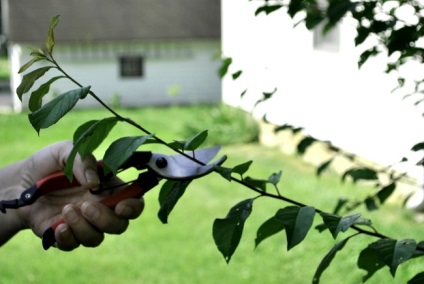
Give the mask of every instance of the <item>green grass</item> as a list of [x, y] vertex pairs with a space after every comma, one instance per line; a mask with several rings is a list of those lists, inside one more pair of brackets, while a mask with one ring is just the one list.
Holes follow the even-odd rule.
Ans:
[[[257, 228], [280, 208], [289, 204], [262, 198], [255, 201], [252, 215], [247, 221], [242, 241], [228, 266], [214, 244], [211, 231], [214, 218], [224, 218], [229, 209], [239, 201], [256, 196], [252, 192], [235, 183], [230, 183], [214, 173], [194, 182], [174, 209], [167, 225], [161, 224], [156, 215], [158, 211], [158, 190], [153, 190], [146, 195], [146, 208], [141, 217], [132, 222], [127, 232], [119, 236], [108, 235], [101, 246], [93, 249], [81, 248], [69, 253], [59, 251], [55, 249], [44, 251], [38, 238], [28, 231], [21, 233], [0, 249], [0, 283], [225, 283], [309, 283], [320, 261], [336, 242], [325, 232], [320, 234], [312, 229], [303, 243], [287, 252], [284, 233], [267, 239], [255, 251], [254, 242]], [[284, 195], [330, 212], [339, 196], [365, 197], [371, 189], [367, 187], [358, 187], [348, 183], [340, 184], [340, 177], [329, 172], [319, 179], [315, 177], [313, 167], [304, 163], [295, 157], [287, 156], [275, 150], [255, 144], [224, 146], [220, 153], [229, 156], [226, 166], [232, 166], [254, 159], [250, 174], [255, 177], [266, 178], [273, 172], [284, 170], [280, 188]], [[72, 133], [78, 125], [88, 120], [109, 116], [106, 112], [98, 110], [85, 110], [72, 113], [50, 129], [41, 131], [40, 136], [32, 129], [25, 115], [0, 115], [0, 136], [3, 145], [0, 150], [1, 166], [26, 157], [40, 148], [57, 141], [72, 138]], [[200, 106], [196, 107], [147, 108], [120, 111], [124, 116], [128, 116], [167, 141], [188, 138], [183, 136], [185, 122], [194, 120], [210, 107]], [[321, 283], [360, 283], [364, 272], [356, 267], [356, 256], [374, 238], [359, 236], [348, 243], [344, 250], [338, 253], [333, 263], [324, 273]], [[406, 211], [394, 205], [387, 205], [378, 213], [369, 213], [360, 208], [365, 217], [371, 218], [378, 229], [383, 233], [397, 238], [410, 237], [420, 240], [423, 230]], [[416, 259], [410, 265], [400, 266], [395, 279], [391, 278], [387, 268], [382, 269], [366, 283], [404, 283], [423, 268], [422, 260]], [[96, 153], [99, 158], [109, 142], [123, 135], [135, 135], [140, 133], [125, 125], [118, 125], [112, 132], [110, 138]], [[341, 235], [338, 240], [353, 233], [349, 231]], [[317, 216], [315, 224], [321, 223]]]
[[10, 70], [9, 61], [7, 57], [2, 56], [1, 58], [0, 56], [0, 80], [9, 80], [10, 76]]

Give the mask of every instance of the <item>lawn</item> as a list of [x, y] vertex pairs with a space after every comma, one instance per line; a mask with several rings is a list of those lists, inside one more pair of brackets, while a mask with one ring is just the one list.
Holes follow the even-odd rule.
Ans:
[[[268, 238], [255, 251], [254, 242], [257, 228], [280, 208], [289, 204], [262, 198], [255, 200], [252, 214], [246, 223], [242, 241], [228, 266], [217, 249], [212, 238], [212, 224], [215, 218], [223, 218], [233, 205], [244, 199], [255, 197], [254, 193], [234, 183], [230, 183], [215, 173], [194, 182], [177, 205], [167, 225], [161, 224], [156, 215], [158, 211], [158, 190], [153, 190], [145, 196], [146, 208], [141, 217], [132, 222], [127, 232], [119, 236], [108, 235], [99, 248], [81, 248], [69, 253], [59, 251], [55, 249], [44, 251], [38, 238], [28, 231], [21, 233], [1, 248], [0, 261], [1, 283], [311, 283], [314, 272], [321, 260], [337, 241], [332, 240], [327, 231], [320, 234], [312, 229], [303, 243], [287, 252], [284, 233]], [[341, 182], [337, 175], [329, 173], [318, 179], [314, 174], [314, 168], [295, 157], [285, 155], [273, 149], [252, 143], [225, 146], [220, 152], [229, 156], [226, 166], [232, 166], [253, 159], [250, 175], [260, 178], [267, 178], [271, 173], [282, 170], [283, 174], [280, 189], [284, 195], [324, 210], [331, 211], [339, 196], [355, 196], [359, 198], [366, 196], [372, 189]], [[41, 131], [40, 136], [31, 128], [26, 115], [0, 114], [0, 137], [3, 144], [0, 150], [0, 167], [26, 157], [38, 149], [56, 141], [71, 139], [74, 129], [84, 121], [110, 116], [103, 110], [80, 110], [72, 113], [50, 129]], [[195, 120], [211, 107], [199, 106], [195, 107], [147, 108], [120, 110], [123, 115], [131, 118], [167, 141], [174, 139], [184, 139], [184, 129], [187, 122]], [[394, 205], [387, 205], [379, 212], [370, 213], [359, 207], [365, 217], [373, 219], [375, 225], [382, 233], [397, 238], [411, 237], [420, 242], [423, 229], [415, 222], [410, 213]], [[348, 243], [343, 251], [338, 253], [333, 263], [324, 273], [321, 283], [360, 283], [364, 272], [356, 267], [356, 256], [373, 238], [360, 236]], [[393, 280], [386, 267], [366, 283], [404, 283], [423, 268], [422, 260], [412, 260], [411, 265], [400, 266]], [[124, 135], [138, 135], [137, 130], [125, 125], [118, 125], [104, 144], [95, 152], [98, 157], [104, 152], [108, 143]], [[338, 238], [352, 234], [349, 230]], [[321, 223], [317, 216], [315, 224]], [[210, 136], [220, 134], [210, 132]], [[141, 146], [150, 150], [151, 146]], [[154, 150], [162, 150], [155, 146]]]

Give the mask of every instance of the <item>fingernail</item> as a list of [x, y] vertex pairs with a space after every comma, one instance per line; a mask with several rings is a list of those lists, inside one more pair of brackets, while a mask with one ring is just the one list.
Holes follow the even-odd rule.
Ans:
[[100, 210], [93, 204], [89, 202], [84, 202], [86, 203], [83, 203], [81, 208], [83, 215], [92, 220], [96, 220], [96, 219], [100, 218]]
[[70, 234], [70, 232], [68, 226], [66, 224], [62, 224], [64, 225], [59, 226], [58, 231], [59, 229], [59, 234], [63, 237], [65, 238], [69, 236]]
[[98, 185], [100, 182], [98, 175], [96, 171], [92, 169], [87, 169], [85, 172], [85, 176], [89, 184]]
[[73, 207], [69, 207], [65, 210], [64, 214], [67, 222], [70, 223], [74, 223], [78, 222], [79, 218], [79, 216]]

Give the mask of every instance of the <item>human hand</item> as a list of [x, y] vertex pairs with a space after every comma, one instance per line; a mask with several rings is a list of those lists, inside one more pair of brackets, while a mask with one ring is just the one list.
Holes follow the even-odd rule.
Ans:
[[[100, 182], [97, 173], [97, 163], [93, 156], [89, 156], [83, 162], [78, 155], [73, 166], [74, 177], [82, 186], [54, 191], [37, 199], [35, 203], [29, 206], [22, 207], [17, 210], [22, 228], [31, 228], [35, 234], [41, 237], [44, 232], [55, 221], [63, 217], [65, 223], [58, 226], [55, 231], [56, 245], [59, 249], [67, 251], [72, 250], [80, 245], [91, 247], [97, 246], [104, 240], [104, 233], [119, 234], [125, 231], [131, 219], [137, 218], [142, 212], [144, 205], [143, 201], [138, 199], [127, 199], [118, 203], [114, 211], [98, 202], [115, 192], [110, 191], [97, 195], [90, 194], [89, 190], [98, 187]], [[39, 151], [19, 164], [21, 176], [16, 176], [12, 171], [9, 176], [16, 181], [16, 190], [20, 193], [34, 184], [42, 178], [59, 171], [63, 170], [72, 147], [72, 142], [59, 142]], [[105, 187], [121, 183], [119, 178], [114, 178], [101, 185]]]

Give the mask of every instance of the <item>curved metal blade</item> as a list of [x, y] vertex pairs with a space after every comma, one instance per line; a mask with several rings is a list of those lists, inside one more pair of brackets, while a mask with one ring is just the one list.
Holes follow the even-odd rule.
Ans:
[[[205, 165], [201, 165], [187, 157], [179, 154], [171, 156], [160, 154], [152, 154], [152, 157], [147, 165], [151, 169], [157, 173], [161, 177], [174, 180], [194, 179], [205, 175], [213, 171], [216, 165], [221, 165], [225, 161], [227, 157], [223, 156], [215, 162]], [[194, 158], [204, 163], [206, 163], [216, 156], [216, 155], [220, 149], [220, 146], [194, 151]]]
[[[199, 161], [205, 164], [206, 164], [214, 158], [220, 150], [222, 146], [216, 146], [212, 147], [193, 151], [191, 152], [187, 152], [187, 155], [194, 158]], [[179, 154], [178, 154], [171, 156], [181, 161], [178, 163], [184, 163], [184, 161], [188, 159], [187, 158]]]

